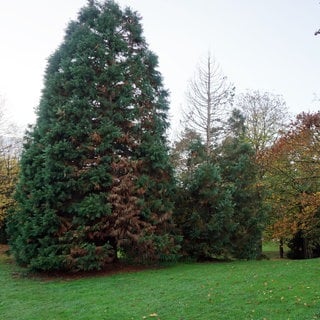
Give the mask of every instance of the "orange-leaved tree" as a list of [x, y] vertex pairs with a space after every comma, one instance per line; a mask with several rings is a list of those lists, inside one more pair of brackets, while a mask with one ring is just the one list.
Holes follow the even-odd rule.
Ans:
[[8, 116], [9, 112], [5, 107], [5, 99], [0, 95], [0, 242], [6, 242], [5, 223], [8, 215], [8, 211], [14, 204], [13, 194], [18, 174], [18, 158], [21, 142], [17, 135], [18, 130], [14, 124], [12, 124]]
[[266, 170], [265, 180], [269, 184], [270, 192], [269, 202], [273, 209], [270, 218], [269, 235], [282, 241], [286, 241], [291, 249], [291, 256], [294, 258], [310, 258], [316, 256], [320, 256], [320, 142], [320, 112], [317, 113], [302, 113], [297, 116], [295, 121], [290, 124], [287, 129], [281, 136], [273, 146], [261, 154], [260, 159]]
[[13, 207], [14, 203], [13, 194], [15, 187], [17, 179], [18, 173], [18, 158], [14, 151], [12, 144], [5, 144], [0, 137], [0, 241], [5, 243], [6, 239], [5, 233], [4, 231], [6, 218], [8, 214], [8, 210]]

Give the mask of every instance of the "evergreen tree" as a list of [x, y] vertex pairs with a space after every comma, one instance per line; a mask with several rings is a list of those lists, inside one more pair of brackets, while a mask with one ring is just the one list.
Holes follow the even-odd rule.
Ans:
[[201, 137], [198, 133], [194, 131], [189, 129], [185, 129], [181, 136], [180, 140], [174, 142], [171, 151], [171, 161], [175, 169], [176, 178], [178, 185], [182, 185], [194, 172], [199, 164], [203, 162], [206, 156], [206, 150]]
[[175, 245], [171, 235], [172, 187], [172, 171], [169, 163], [165, 135], [168, 108], [167, 93], [163, 88], [161, 75], [157, 70], [157, 58], [149, 49], [143, 36], [139, 16], [128, 8], [123, 10], [113, 1], [100, 2], [92, 0], [80, 12], [77, 20], [69, 23], [63, 43], [49, 59], [45, 77], [45, 85], [37, 112], [38, 118], [35, 126], [28, 133], [21, 161], [21, 172], [17, 192], [18, 209], [11, 217], [9, 225], [12, 250], [18, 262], [37, 270], [83, 270], [100, 269], [117, 258], [117, 251], [122, 250], [124, 255], [147, 260], [165, 258], [174, 252]]
[[176, 225], [180, 228], [181, 233], [183, 237], [183, 248], [182, 252], [184, 256], [188, 256], [198, 260], [205, 260], [225, 258], [230, 256], [231, 250], [231, 235], [234, 230], [234, 224], [232, 220], [233, 211], [233, 207], [230, 188], [224, 184], [222, 179], [219, 165], [215, 163], [212, 158], [208, 158], [206, 147], [201, 138], [198, 134], [190, 130], [186, 130], [183, 135], [181, 140], [175, 143], [172, 153], [172, 160], [176, 169], [176, 176], [178, 183], [176, 195], [176, 204], [174, 217]]
[[234, 211], [233, 220], [237, 226], [232, 236], [233, 255], [237, 258], [244, 259], [253, 259], [260, 256], [260, 246], [262, 239], [262, 232], [264, 227], [265, 209], [263, 202], [262, 191], [258, 186], [258, 169], [254, 159], [254, 150], [252, 146], [245, 141], [245, 133], [244, 118], [238, 110], [234, 110], [229, 121], [229, 133], [222, 145], [221, 152], [221, 156], [219, 161], [221, 166], [223, 179], [232, 188], [232, 199], [234, 206]]
[[209, 162], [204, 162], [198, 166], [190, 177], [180, 189], [175, 215], [175, 222], [181, 229], [184, 240], [183, 243], [183, 254], [199, 260], [224, 259], [230, 257], [231, 253], [231, 236], [235, 229], [235, 226], [232, 219], [233, 215], [233, 206], [231, 194], [231, 190], [223, 183], [219, 166]]

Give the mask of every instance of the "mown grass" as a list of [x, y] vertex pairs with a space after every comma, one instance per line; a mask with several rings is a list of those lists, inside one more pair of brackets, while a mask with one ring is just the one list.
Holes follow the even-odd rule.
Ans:
[[[280, 257], [279, 247], [279, 243], [275, 241], [268, 241], [270, 242], [265, 242], [263, 245], [263, 252], [265, 256], [271, 259], [279, 259]], [[284, 253], [285, 258], [288, 252], [289, 252], [289, 248], [285, 245], [283, 247]]]
[[224, 263], [178, 264], [155, 270], [147, 270], [135, 273], [119, 274], [106, 277], [91, 277], [74, 280], [58, 279], [47, 281], [36, 278], [20, 277], [20, 270], [4, 255], [0, 255], [0, 319], [38, 320], [91, 319], [119, 320], [126, 319], [174, 319], [178, 320], [211, 319], [311, 319], [320, 319], [320, 259], [295, 261], [283, 260], [244, 261]]

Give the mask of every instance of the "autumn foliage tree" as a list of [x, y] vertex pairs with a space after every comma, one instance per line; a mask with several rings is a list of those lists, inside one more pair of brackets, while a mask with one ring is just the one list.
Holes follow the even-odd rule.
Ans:
[[116, 260], [119, 252], [126, 258], [152, 261], [170, 257], [175, 252], [176, 246], [171, 235], [172, 189], [172, 170], [169, 162], [165, 136], [168, 109], [167, 92], [163, 87], [161, 75], [157, 70], [157, 57], [150, 51], [142, 33], [140, 17], [129, 9], [122, 10], [114, 1], [99, 2], [92, 0], [79, 12], [78, 19], [69, 23], [63, 43], [49, 59], [45, 77], [45, 85], [37, 114], [37, 123], [27, 134], [21, 160], [21, 171], [16, 196], [18, 206], [9, 223], [11, 247], [17, 261], [36, 270], [62, 270], [73, 271], [102, 269], [107, 264]]
[[5, 106], [5, 99], [0, 96], [0, 242], [7, 242], [7, 236], [5, 230], [6, 226], [5, 226], [9, 211], [12, 209], [15, 203], [13, 195], [18, 176], [19, 166], [19, 155], [21, 144], [21, 139], [16, 136], [17, 128], [12, 124], [8, 115], [8, 111]]
[[291, 250], [291, 256], [295, 258], [310, 258], [316, 256], [320, 256], [320, 212], [319, 208], [320, 200], [320, 152], [320, 112], [316, 113], [303, 113], [298, 115], [294, 121], [270, 149], [261, 154], [261, 163], [265, 166], [266, 172], [266, 179], [272, 192], [269, 200], [273, 208], [273, 214], [271, 218], [269, 231], [274, 238], [287, 242]]
[[13, 195], [15, 188], [18, 176], [19, 168], [18, 156], [14, 147], [15, 141], [11, 139], [6, 141], [2, 138], [0, 138], [0, 242], [7, 242], [5, 231], [5, 223], [7, 219], [9, 210], [12, 209], [15, 203]]

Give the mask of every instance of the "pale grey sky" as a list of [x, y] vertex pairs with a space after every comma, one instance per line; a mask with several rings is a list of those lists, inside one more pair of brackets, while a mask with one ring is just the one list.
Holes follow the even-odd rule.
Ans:
[[[178, 124], [180, 107], [185, 103], [185, 93], [188, 81], [192, 76], [200, 59], [210, 51], [215, 57], [228, 79], [235, 84], [237, 93], [243, 92], [247, 89], [261, 90], [283, 95], [291, 112], [295, 114], [304, 111], [320, 111], [320, 101], [316, 101], [315, 95], [320, 96], [320, 36], [314, 36], [314, 32], [320, 28], [320, 4], [318, 0], [118, 0], [120, 6], [129, 6], [140, 13], [146, 39], [152, 49], [159, 57], [160, 68], [166, 88], [171, 92], [171, 111], [173, 131]], [[33, 109], [38, 105], [47, 58], [61, 44], [66, 26], [71, 19], [75, 19], [78, 11], [88, 1], [82, 0], [0, 0], [0, 36], [1, 40], [0, 63], [0, 93], [5, 99], [14, 121], [23, 126], [35, 121]]]

